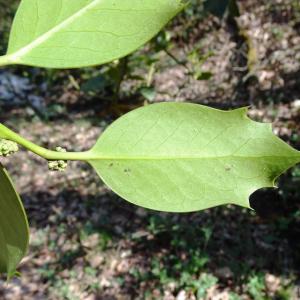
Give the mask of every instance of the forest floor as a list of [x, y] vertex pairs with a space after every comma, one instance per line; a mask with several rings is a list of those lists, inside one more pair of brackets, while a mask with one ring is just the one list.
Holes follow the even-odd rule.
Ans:
[[[296, 167], [281, 177], [278, 190], [260, 190], [251, 196], [252, 211], [234, 206], [223, 206], [195, 213], [181, 214], [159, 213], [133, 206], [112, 193], [100, 180], [90, 166], [72, 161], [65, 173], [50, 173], [46, 162], [22, 149], [12, 160], [6, 159], [1, 160], [10, 172], [22, 197], [29, 218], [31, 233], [30, 249], [19, 270], [23, 274], [7, 283], [0, 279], [0, 300], [64, 300], [141, 300], [145, 299], [180, 300], [267, 300], [276, 299], [281, 300], [300, 299], [300, 204], [299, 200], [300, 168]], [[273, 122], [274, 132], [296, 148], [300, 150], [300, 9], [298, 1], [284, 0], [268, 1], [240, 0], [240, 15], [234, 24], [209, 16], [187, 28], [180, 20], [170, 25], [168, 29], [172, 34], [172, 43], [168, 50], [153, 54], [149, 45], [129, 58], [128, 68], [131, 75], [126, 77], [120, 86], [119, 103], [113, 105], [106, 99], [112, 85], [98, 76], [102, 69], [78, 71], [47, 71], [23, 68], [0, 71], [0, 120], [27, 138], [51, 149], [61, 145], [71, 151], [82, 151], [90, 148], [104, 129], [124, 111], [148, 102], [169, 101], [187, 101], [227, 109], [250, 105], [249, 116], [258, 121]], [[147, 77], [146, 99], [141, 96], [138, 77]], [[144, 62], [150, 51], [155, 63]], [[89, 80], [92, 75], [98, 80]]]

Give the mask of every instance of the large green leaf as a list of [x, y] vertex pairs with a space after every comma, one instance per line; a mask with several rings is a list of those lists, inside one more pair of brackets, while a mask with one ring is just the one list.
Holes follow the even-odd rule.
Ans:
[[293, 149], [272, 133], [271, 125], [255, 122], [248, 118], [246, 108], [226, 112], [199, 105], [182, 103], [162, 103], [148, 106], [129, 113], [118, 120], [107, 129], [87, 155], [90, 163], [96, 170], [105, 183], [114, 191], [122, 197], [135, 204], [157, 210], [173, 212], [183, 212], [194, 211], [228, 203], [249, 207], [249, 195], [259, 188], [266, 187], [273, 187], [275, 178], [300, 160], [299, 152]]
[[29, 232], [27, 218], [21, 201], [6, 170], [0, 165], [0, 272], [8, 274], [8, 278], [12, 277], [15, 273], [17, 266], [25, 255], [27, 251], [29, 239]]
[[173, 17], [184, 7], [183, 0], [63, 0], [22, 0], [14, 21], [10, 37], [7, 60], [13, 64], [22, 64], [45, 67], [61, 68], [78, 67], [102, 64], [124, 56], [135, 50], [150, 39]]

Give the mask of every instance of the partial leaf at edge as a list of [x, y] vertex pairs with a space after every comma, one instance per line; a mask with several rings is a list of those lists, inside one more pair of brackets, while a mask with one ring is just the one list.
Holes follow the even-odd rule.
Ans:
[[29, 240], [29, 231], [27, 217], [21, 200], [15, 189], [11, 180], [6, 170], [0, 165], [0, 250], [0, 272], [8, 274], [8, 278], [13, 276], [19, 263], [26, 254]]
[[222, 111], [199, 105], [183, 103], [162, 103], [147, 106], [128, 113], [115, 122], [105, 131], [96, 144], [89, 152], [90, 162], [104, 182], [115, 192], [125, 199], [137, 205], [156, 210], [174, 212], [184, 212], [195, 211], [219, 205], [232, 203], [249, 208], [249, 197], [255, 190], [265, 187], [273, 187], [275, 178], [300, 160], [299, 152], [289, 146], [273, 134], [271, 125], [255, 122], [248, 118], [246, 108], [229, 111]]
[[131, 53], [153, 37], [172, 18], [186, 5], [182, 0], [78, 0], [22, 0], [14, 21], [10, 37], [8, 52], [9, 58], [12, 63], [54, 68], [68, 68], [98, 65], [117, 59]]

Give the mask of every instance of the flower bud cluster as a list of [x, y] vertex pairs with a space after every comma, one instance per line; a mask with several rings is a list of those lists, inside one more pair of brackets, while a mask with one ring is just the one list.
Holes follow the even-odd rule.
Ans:
[[2, 139], [0, 139], [0, 156], [4, 156], [5, 157], [10, 156], [12, 154], [16, 153], [19, 149], [17, 143], [8, 140]]
[[[49, 170], [54, 171], [58, 171], [62, 172], [65, 171], [68, 165], [67, 161], [63, 160], [53, 160], [48, 162], [48, 166]], [[65, 149], [61, 147], [56, 147], [55, 151], [56, 150], [58, 152], [67, 152], [66, 149]]]

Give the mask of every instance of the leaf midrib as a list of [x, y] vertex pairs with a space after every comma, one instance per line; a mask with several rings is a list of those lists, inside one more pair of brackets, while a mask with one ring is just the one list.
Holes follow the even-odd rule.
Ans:
[[16, 62], [23, 56], [25, 55], [33, 49], [38, 46], [44, 43], [48, 39], [60, 30], [66, 27], [78, 18], [85, 14], [88, 10], [101, 3], [102, 0], [95, 0], [90, 3], [79, 10], [78, 11], [67, 18], [62, 22], [40, 36], [27, 45], [21, 48], [15, 52], [8, 55], [10, 59]]
[[204, 159], [202, 160], [215, 159], [226, 159], [230, 158], [235, 159], [242, 159], [240, 158], [247, 159], [268, 159], [272, 158], [281, 159], [298, 159], [296, 160], [300, 162], [300, 152], [299, 154], [282, 156], [284, 155], [275, 156], [277, 155], [269, 156], [264, 155], [252, 156], [238, 156], [234, 155], [220, 156], [118, 156], [113, 156], [107, 157], [99, 155], [91, 155], [90, 157], [86, 157], [88, 161], [113, 160], [182, 160], [191, 160], [195, 159], [199, 160]]

